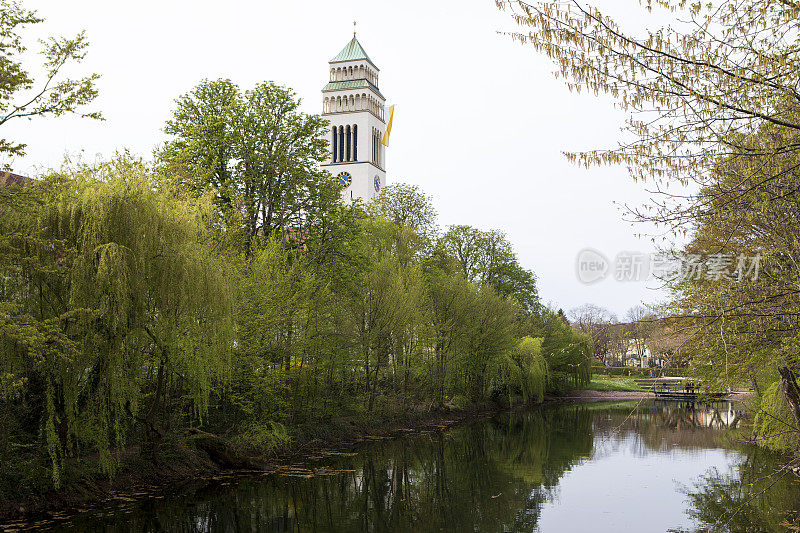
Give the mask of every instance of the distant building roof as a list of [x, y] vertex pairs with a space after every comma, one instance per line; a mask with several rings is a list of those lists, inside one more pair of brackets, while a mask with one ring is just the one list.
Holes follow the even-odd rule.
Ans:
[[334, 63], [348, 61], [365, 60], [377, 68], [366, 53], [354, 34], [352, 39], [334, 58], [330, 60], [330, 63]]
[[18, 186], [31, 180], [29, 178], [16, 174], [6, 171], [0, 171], [0, 185], [7, 186]]

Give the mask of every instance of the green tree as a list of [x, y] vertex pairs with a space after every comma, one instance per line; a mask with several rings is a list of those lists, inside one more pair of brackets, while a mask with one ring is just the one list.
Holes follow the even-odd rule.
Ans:
[[425, 245], [430, 245], [435, 238], [438, 230], [436, 222], [437, 214], [432, 204], [432, 199], [421, 191], [418, 186], [401, 183], [394, 183], [381, 189], [380, 193], [372, 202], [371, 211], [390, 220], [400, 227], [411, 227], [421, 239]]
[[416, 265], [404, 265], [392, 251], [392, 234], [395, 229], [393, 222], [380, 218], [365, 220], [365, 237], [363, 244], [367, 261], [355, 293], [348, 302], [348, 321], [359, 363], [362, 368], [364, 380], [365, 402], [368, 410], [372, 410], [378, 391], [378, 382], [389, 368], [397, 370], [397, 363], [406, 364], [416, 347], [407, 345], [420, 340], [414, 326], [419, 323], [418, 308], [422, 295], [421, 280]]
[[300, 102], [291, 90], [266, 81], [243, 93], [229, 80], [203, 81], [191, 92], [178, 98], [171, 120], [165, 125], [165, 132], [173, 136], [160, 153], [160, 158], [168, 169], [183, 169], [179, 174], [190, 176], [188, 186], [199, 191], [215, 188], [226, 228], [238, 226], [242, 229], [242, 246], [248, 254], [252, 252], [253, 243], [259, 236], [303, 239], [313, 219], [339, 201], [339, 191], [328, 173], [319, 169], [319, 163], [328, 159], [329, 155], [325, 134], [327, 122], [316, 115], [309, 115], [298, 111]]
[[535, 311], [539, 305], [535, 274], [521, 267], [510, 243], [501, 231], [483, 231], [469, 226], [455, 225], [450, 227], [438, 241], [437, 246], [441, 253], [454, 259], [456, 264], [466, 278], [471, 281], [490, 284], [500, 295], [512, 297], [528, 311]]
[[473, 288], [460, 272], [450, 273], [437, 265], [434, 261], [426, 262], [424, 272], [425, 278], [426, 302], [429, 307], [427, 315], [429, 321], [429, 329], [432, 333], [433, 352], [435, 357], [434, 370], [430, 375], [435, 400], [440, 406], [444, 403], [449, 384], [452, 388], [452, 363], [467, 333], [469, 316], [468, 312]]
[[[83, 31], [73, 38], [51, 37], [42, 42], [41, 54], [43, 59], [41, 76], [34, 76], [27, 65], [27, 48], [23, 33], [26, 27], [44, 22], [34, 11], [25, 10], [18, 1], [2, 0], [0, 4], [0, 52], [3, 58], [0, 64], [0, 126], [19, 118], [54, 117], [70, 113], [79, 113], [84, 118], [102, 119], [99, 112], [77, 111], [93, 101], [99, 95], [96, 87], [97, 73], [76, 80], [62, 74], [85, 58], [88, 43]], [[26, 144], [3, 138], [0, 142], [0, 154], [10, 156], [24, 156]]]
[[234, 117], [242, 106], [240, 89], [229, 80], [202, 81], [189, 93], [178, 97], [172, 118], [165, 125], [164, 132], [175, 137], [164, 145], [159, 158], [166, 163], [170, 171], [182, 177], [188, 190], [201, 193], [209, 189], [215, 191], [217, 203], [225, 214], [229, 214], [238, 191], [234, 176], [238, 142], [238, 133], [234, 126]]
[[504, 381], [518, 388], [527, 402], [532, 399], [541, 403], [546, 388], [547, 380], [547, 362], [542, 354], [542, 338], [524, 337], [512, 348], [506, 352], [499, 365]]
[[123, 446], [130, 434], [142, 431], [145, 448], [154, 453], [164, 437], [185, 417], [201, 417], [207, 410], [210, 391], [226, 364], [231, 344], [231, 299], [224, 268], [208, 247], [203, 223], [206, 209], [202, 204], [178, 203], [154, 191], [152, 176], [143, 165], [122, 157], [110, 163], [37, 183], [9, 195], [16, 203], [20, 194], [40, 200], [28, 203], [21, 219], [14, 221], [15, 209], [0, 207], [3, 239], [2, 318], [0, 322], [0, 373], [25, 387], [15, 399], [29, 406], [19, 425], [31, 438], [40, 426], [42, 445], [51, 458], [53, 479], [58, 486], [64, 459], [87, 448], [99, 452], [101, 467], [109, 473], [116, 467], [110, 448]]
[[472, 293], [468, 310], [459, 318], [467, 323], [460, 343], [458, 363], [464, 374], [464, 385], [467, 396], [474, 401], [483, 399], [487, 396], [491, 370], [496, 364], [497, 359], [513, 346], [516, 340], [514, 336], [515, 328], [516, 305], [512, 300], [499, 296], [490, 284], [478, 286]]
[[592, 345], [590, 336], [574, 329], [566, 322], [560, 314], [549, 309], [545, 309], [535, 316], [533, 329], [537, 337], [542, 337], [542, 352], [547, 364], [548, 391], [557, 392], [562, 392], [568, 388], [579, 388], [588, 384], [591, 378], [591, 363]]

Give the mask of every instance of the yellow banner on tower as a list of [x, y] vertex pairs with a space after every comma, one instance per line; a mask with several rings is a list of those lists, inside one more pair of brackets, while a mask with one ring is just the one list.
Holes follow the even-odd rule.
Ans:
[[395, 105], [391, 105], [389, 109], [390, 109], [390, 114], [389, 121], [386, 128], [385, 133], [382, 139], [381, 144], [388, 147], [388, 143], [390, 134], [392, 129], [393, 117]]

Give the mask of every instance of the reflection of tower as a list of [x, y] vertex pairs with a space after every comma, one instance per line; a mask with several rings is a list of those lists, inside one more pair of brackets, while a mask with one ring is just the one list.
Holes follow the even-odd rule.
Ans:
[[323, 116], [331, 123], [329, 136], [331, 152], [330, 162], [322, 165], [338, 180], [343, 189], [343, 197], [352, 200], [359, 199], [366, 201], [372, 199], [386, 182], [384, 147], [381, 143], [385, 129], [384, 114], [385, 100], [378, 88], [378, 69], [365, 52], [354, 33], [352, 40], [330, 61], [330, 80], [323, 89]]

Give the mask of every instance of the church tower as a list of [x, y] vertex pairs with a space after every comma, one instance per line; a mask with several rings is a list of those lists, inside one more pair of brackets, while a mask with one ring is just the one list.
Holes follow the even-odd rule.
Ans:
[[384, 147], [381, 143], [385, 129], [385, 100], [378, 87], [378, 69], [366, 53], [354, 33], [353, 39], [330, 62], [330, 79], [323, 89], [323, 115], [331, 124], [329, 133], [331, 153], [330, 161], [322, 165], [335, 177], [342, 188], [343, 197], [349, 200], [360, 199], [365, 202], [371, 200], [386, 183]]

